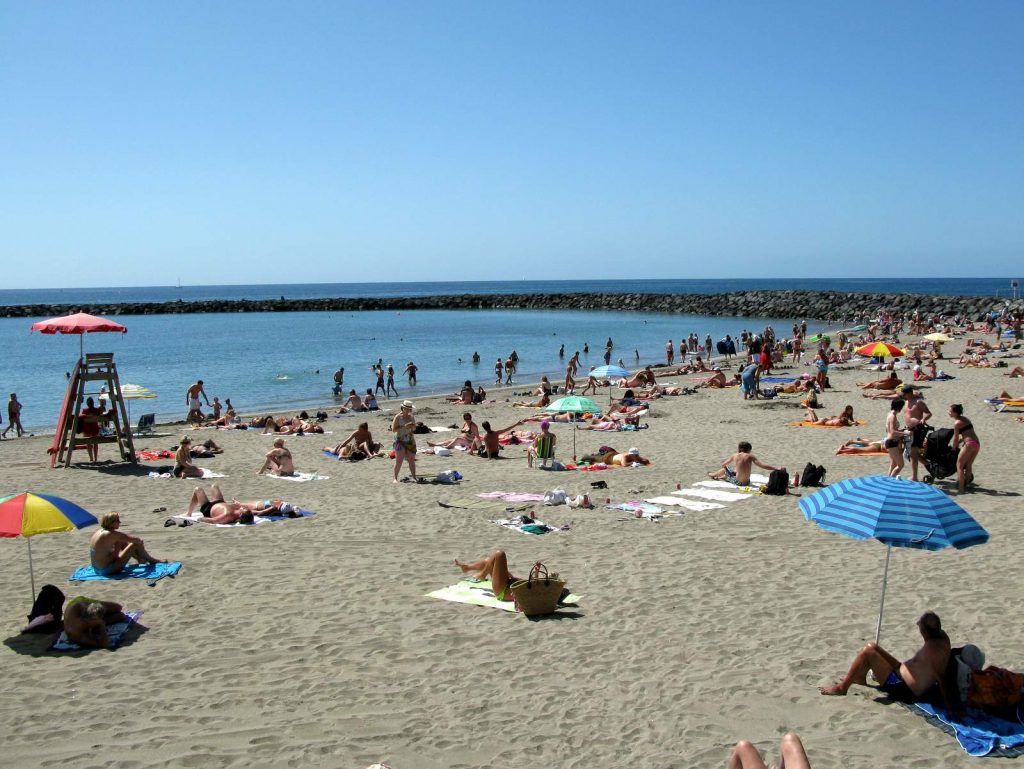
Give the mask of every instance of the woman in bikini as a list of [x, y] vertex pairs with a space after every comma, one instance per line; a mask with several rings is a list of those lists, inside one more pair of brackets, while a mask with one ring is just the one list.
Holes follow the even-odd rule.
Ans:
[[416, 445], [414, 435], [416, 422], [412, 414], [414, 407], [413, 401], [405, 400], [402, 404], [400, 411], [394, 418], [390, 429], [397, 435], [393, 445], [395, 454], [394, 483], [398, 483], [398, 477], [403, 461], [407, 461], [412, 479], [418, 483], [415, 467]]
[[875, 441], [859, 437], [847, 441], [838, 448], [834, 453], [837, 455], [877, 454], [885, 451], [883, 445], [883, 441]]
[[191, 440], [188, 436], [184, 436], [181, 440], [178, 448], [175, 454], [175, 465], [173, 471], [174, 476], [180, 478], [198, 478], [203, 476], [203, 470], [192, 463], [191, 450]]
[[826, 426], [836, 426], [840, 427], [851, 426], [855, 424], [852, 405], [847, 405], [841, 414], [824, 419], [819, 418], [811, 407], [806, 408], [805, 421], [815, 424], [820, 424]]
[[980, 442], [971, 421], [964, 416], [962, 404], [952, 404], [949, 410], [949, 416], [954, 419], [954, 429], [952, 443], [953, 450], [960, 449], [957, 458], [957, 480], [959, 493], [964, 493], [968, 484], [974, 481], [972, 469], [974, 461], [980, 451]]
[[509, 586], [518, 579], [510, 574], [505, 551], [497, 550], [492, 554], [480, 560], [465, 563], [455, 559], [455, 565], [461, 569], [463, 573], [481, 581], [489, 578], [494, 595], [499, 601], [510, 602], [514, 601]]
[[905, 402], [901, 397], [892, 401], [886, 424], [886, 437], [884, 447], [890, 456], [890, 467], [888, 473], [888, 477], [897, 477], [904, 466], [904, 439], [908, 433], [901, 427], [898, 416], [899, 412], [903, 409]]

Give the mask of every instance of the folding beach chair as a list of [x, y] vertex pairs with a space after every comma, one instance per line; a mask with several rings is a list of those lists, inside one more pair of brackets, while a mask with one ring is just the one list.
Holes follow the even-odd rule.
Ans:
[[134, 434], [141, 435], [152, 434], [155, 423], [155, 413], [141, 414]]
[[548, 462], [553, 460], [555, 455], [555, 436], [551, 433], [546, 434], [542, 432], [535, 440], [534, 445], [528, 448], [527, 452], [528, 464], [532, 468], [534, 458], [540, 461], [540, 467], [546, 466]]

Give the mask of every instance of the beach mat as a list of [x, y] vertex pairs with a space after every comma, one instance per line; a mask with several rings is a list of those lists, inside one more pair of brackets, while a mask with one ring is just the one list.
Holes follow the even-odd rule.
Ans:
[[[123, 612], [128, 618], [124, 621], [107, 625], [108, 643], [106, 649], [116, 649], [123, 642], [125, 635], [132, 625], [142, 616], [143, 610]], [[92, 647], [83, 647], [69, 640], [65, 631], [61, 631], [53, 643], [49, 648], [54, 651], [62, 652], [75, 651], [94, 651]]]
[[[253, 523], [249, 524], [238, 522], [227, 524], [205, 524], [208, 526], [224, 528], [238, 527], [247, 528], [251, 528], [251, 526], [271, 522], [295, 520], [288, 516], [281, 515], [269, 516], [254, 516]], [[187, 514], [180, 514], [172, 516], [173, 519], [188, 521], [194, 523], [204, 518], [200, 511], [194, 511], [191, 515]], [[312, 511], [303, 510], [297, 508], [298, 517], [308, 517], [317, 514]]]
[[732, 502], [746, 500], [755, 496], [754, 492], [747, 492], [739, 491], [740, 487], [734, 487], [738, 491], [732, 492], [718, 489], [698, 488], [686, 488], [672, 492], [673, 496], [695, 497], [706, 500], [720, 502]]
[[308, 482], [318, 480], [328, 480], [331, 476], [321, 475], [317, 472], [307, 473], [297, 473], [293, 475], [278, 475], [267, 473], [264, 474], [265, 477], [294, 482]]
[[516, 531], [523, 534], [540, 535], [559, 530], [554, 527], [548, 525], [541, 521], [535, 519], [530, 523], [519, 522], [514, 519], [498, 519], [490, 521], [505, 528]]
[[526, 504], [511, 505], [504, 501], [497, 499], [486, 499], [460, 498], [445, 502], [438, 501], [438, 505], [444, 508], [451, 508], [477, 510], [500, 511], [514, 512], [529, 509], [530, 505]]
[[475, 496], [485, 499], [501, 500], [507, 502], [514, 502], [518, 503], [529, 502], [543, 502], [544, 498], [544, 494], [513, 492], [506, 492], [496, 491], [494, 492], [480, 493]]
[[169, 563], [145, 564], [134, 563], [126, 565], [122, 571], [111, 575], [98, 574], [92, 566], [79, 567], [70, 577], [69, 581], [85, 581], [118, 580], [138, 578], [154, 581], [166, 577], [174, 577], [182, 567], [182, 562], [173, 562]]
[[855, 454], [849, 454], [841, 453], [835, 455], [840, 456], [853, 457], [858, 456], [865, 457], [888, 457], [888, 452], [883, 449], [878, 451], [866, 452]]
[[688, 510], [695, 511], [704, 511], [724, 508], [723, 504], [712, 502], [703, 502], [695, 500], [687, 499], [681, 496], [660, 496], [646, 499], [644, 501], [653, 505], [660, 505], [681, 507]]
[[[466, 579], [452, 585], [429, 593], [424, 596], [454, 602], [499, 609], [514, 613], [516, 610], [514, 601], [499, 601], [494, 594], [489, 581], [478, 581]], [[571, 593], [560, 602], [558, 606], [576, 606], [582, 597]]]
[[[198, 468], [203, 470], [203, 475], [200, 477], [194, 478], [194, 480], [201, 480], [227, 477], [225, 474], [217, 473], [205, 468]], [[148, 474], [148, 478], [158, 478], [165, 479], [176, 478], [172, 473], [161, 473], [153, 471]]]
[[799, 421], [786, 423], [786, 426], [799, 427], [839, 428], [854, 426], [860, 426], [867, 423], [863, 421], [857, 420], [851, 425], [836, 425], [826, 424], [819, 422]]
[[986, 756], [1013, 757], [1024, 755], [1024, 725], [1003, 720], [972, 708], [959, 720], [955, 720], [941, 707], [924, 703], [904, 704], [908, 710], [924, 718], [934, 726], [955, 737], [959, 745], [970, 755], [976, 757]]

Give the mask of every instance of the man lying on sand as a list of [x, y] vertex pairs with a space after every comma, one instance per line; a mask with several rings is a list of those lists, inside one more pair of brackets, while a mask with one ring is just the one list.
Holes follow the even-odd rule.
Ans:
[[897, 374], [893, 373], [884, 378], [870, 382], [860, 383], [856, 383], [859, 388], [863, 389], [896, 390], [902, 384]]
[[852, 684], [867, 685], [866, 676], [869, 669], [880, 684], [880, 688], [893, 699], [904, 702], [915, 702], [925, 698], [937, 684], [941, 686], [942, 678], [950, 657], [951, 646], [949, 636], [942, 630], [940, 618], [932, 611], [923, 614], [917, 623], [925, 644], [909, 659], [902, 663], [874, 642], [868, 644], [858, 653], [844, 678], [833, 686], [818, 688], [823, 695], [845, 696]]
[[295, 506], [280, 499], [266, 500], [256, 500], [245, 502], [233, 498], [230, 502], [225, 499], [221, 489], [217, 484], [213, 484], [208, 492], [201, 487], [197, 487], [193, 492], [187, 512], [189, 516], [198, 509], [204, 518], [198, 520], [204, 523], [217, 524], [226, 524], [238, 522], [252, 523], [255, 516], [269, 516], [282, 515], [293, 517], [298, 514]]
[[781, 470], [786, 468], [771, 466], [763, 463], [751, 453], [752, 447], [749, 442], [741, 441], [738, 445], [738, 451], [725, 460], [717, 471], [707, 474], [711, 478], [717, 480], [725, 480], [739, 486], [750, 486], [750, 475], [753, 464], [768, 471]]

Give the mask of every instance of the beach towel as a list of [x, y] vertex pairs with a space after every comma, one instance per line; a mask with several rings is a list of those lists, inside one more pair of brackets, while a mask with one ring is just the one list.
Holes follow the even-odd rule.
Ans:
[[660, 514], [665, 514], [663, 508], [654, 503], [647, 501], [642, 501], [635, 500], [613, 505], [608, 505], [609, 509], [613, 509], [628, 512], [635, 513], [638, 509], [643, 513]]
[[126, 565], [122, 571], [111, 575], [98, 574], [92, 566], [79, 567], [68, 580], [73, 581], [118, 580], [138, 578], [154, 581], [167, 577], [173, 577], [181, 570], [182, 562], [172, 562], [170, 563], [144, 564], [133, 563]]
[[150, 461], [164, 459], [173, 459], [176, 453], [163, 449], [152, 450], [146, 449], [136, 451], [136, 456], [141, 459]]
[[439, 501], [438, 505], [444, 508], [471, 509], [512, 512], [520, 512], [529, 509], [530, 505], [526, 504], [510, 505], [499, 499], [466, 499], [456, 499], [449, 502], [443, 502]]
[[750, 491], [740, 491], [741, 487], [734, 487], [738, 491], [732, 492], [718, 489], [696, 488], [687, 488], [671, 492], [675, 496], [696, 497], [702, 499], [723, 502], [730, 502], [746, 500], [754, 497], [756, 495]]
[[[216, 524], [206, 524], [204, 525], [223, 528], [236, 527], [250, 528], [251, 526], [270, 522], [293, 520], [289, 516], [279, 515], [273, 516], [254, 516], [253, 523], [249, 524], [238, 522], [227, 524], [220, 523]], [[187, 514], [182, 514], [171, 516], [175, 519], [195, 522], [201, 520], [204, 516], [198, 511], [194, 511], [191, 515]], [[296, 508], [297, 517], [308, 517], [316, 514], [315, 512]]]
[[[203, 479], [222, 478], [227, 477], [225, 474], [217, 473], [205, 468], [198, 468], [203, 471], [203, 475], [195, 480]], [[159, 478], [163, 479], [176, 477], [171, 473], [161, 473], [153, 471], [147, 475], [151, 478]]]
[[515, 492], [509, 492], [493, 491], [495, 492], [480, 493], [475, 496], [486, 499], [497, 499], [509, 502], [543, 502], [544, 498], [544, 494], [539, 494]]
[[805, 427], [837, 428], [866, 424], [866, 422], [857, 420], [851, 425], [837, 425], [825, 424], [822, 422], [799, 421], [786, 423], [786, 426]]
[[883, 449], [876, 450], [878, 451], [863, 452], [856, 454], [852, 454], [840, 453], [835, 456], [855, 457], [856, 456], [867, 456], [872, 457], [876, 456], [883, 457], [888, 457], [888, 452]]
[[330, 476], [321, 475], [315, 471], [311, 473], [297, 473], [293, 475], [286, 475], [264, 474], [265, 477], [295, 482], [307, 482], [317, 480], [328, 480]]
[[[454, 602], [499, 609], [512, 613], [516, 611], [514, 601], [501, 601], [496, 598], [491, 587], [490, 581], [476, 581], [469, 578], [452, 585], [429, 593], [425, 596]], [[559, 602], [559, 606], [576, 606], [582, 597], [571, 593]]]
[[557, 531], [554, 527], [549, 526], [541, 521], [534, 519], [525, 522], [521, 517], [510, 519], [498, 519], [490, 521], [505, 528], [514, 530], [524, 534], [542, 535], [551, 531]]
[[948, 733], [952, 733], [962, 748], [970, 755], [976, 757], [991, 755], [1010, 757], [1024, 754], [1024, 725], [1003, 720], [979, 710], [970, 708], [961, 720], [954, 720], [944, 708], [926, 703], [916, 703], [905, 706]]
[[681, 507], [688, 510], [695, 511], [704, 511], [724, 508], [724, 505], [713, 502], [702, 502], [685, 498], [680, 496], [659, 496], [645, 499], [645, 502], [655, 505], [660, 505]]
[[[107, 625], [108, 649], [115, 649], [123, 642], [125, 635], [131, 626], [142, 616], [143, 611], [127, 611], [123, 613], [128, 618], [124, 621]], [[53, 643], [49, 648], [54, 651], [64, 652], [71, 651], [92, 651], [95, 649], [88, 647], [83, 647], [69, 640], [65, 632], [61, 631]]]
[[280, 437], [294, 437], [299, 438], [311, 436], [326, 435], [330, 435], [334, 432], [326, 430], [322, 432], [314, 432], [312, 431], [308, 432], [280, 433], [260, 433], [262, 436], [275, 438]]

